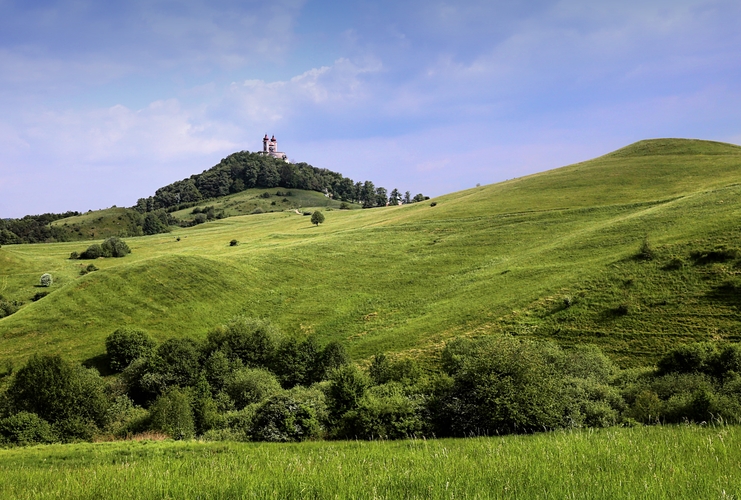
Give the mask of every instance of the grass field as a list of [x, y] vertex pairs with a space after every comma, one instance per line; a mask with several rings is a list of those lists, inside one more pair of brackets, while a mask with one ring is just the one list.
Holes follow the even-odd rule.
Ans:
[[[89, 262], [68, 259], [70, 252], [84, 250], [85, 242], [3, 246], [0, 250], [0, 295], [26, 303], [16, 314], [0, 320], [0, 358], [20, 362], [34, 352], [56, 352], [80, 361], [104, 352], [103, 339], [122, 324], [144, 328], [158, 339], [184, 335], [203, 337], [209, 329], [239, 313], [269, 319], [288, 333], [317, 334], [321, 341], [341, 340], [357, 361], [383, 350], [415, 356], [429, 356], [451, 337], [508, 331], [526, 336], [556, 339], [560, 344], [596, 343], [623, 366], [645, 364], [677, 342], [700, 340], [738, 340], [741, 325], [736, 280], [741, 268], [738, 257], [710, 262], [692, 260], [690, 253], [724, 246], [732, 250], [741, 247], [741, 147], [704, 141], [658, 140], [638, 143], [594, 160], [506, 182], [453, 193], [422, 203], [368, 210], [326, 211], [326, 223], [312, 227], [309, 218], [287, 211], [223, 219], [167, 234], [126, 239], [133, 253], [125, 258], [95, 260], [100, 270], [81, 277], [79, 270]], [[30, 303], [41, 273], [52, 272], [55, 282], [46, 298]], [[656, 252], [649, 262], [633, 259], [646, 236]]]
[[664, 499], [739, 498], [741, 487], [741, 427], [678, 427], [615, 428], [597, 431], [554, 432], [535, 435], [449, 440], [378, 442], [325, 442], [288, 444], [173, 442], [129, 442], [40, 446], [31, 448], [0, 450], [0, 497], [17, 499], [60, 499], [113, 498], [122, 499], [199, 498], [316, 499], [339, 498], [368, 499], [538, 498], [611, 499], [621, 498]]

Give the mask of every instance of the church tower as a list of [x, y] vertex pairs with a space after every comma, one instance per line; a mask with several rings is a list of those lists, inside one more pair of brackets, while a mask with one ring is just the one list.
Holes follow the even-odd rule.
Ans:
[[278, 151], [277, 140], [274, 135], [270, 139], [266, 133], [263, 139], [263, 149], [261, 154], [270, 156], [274, 158], [281, 159], [286, 162], [288, 162], [288, 158], [286, 153]]

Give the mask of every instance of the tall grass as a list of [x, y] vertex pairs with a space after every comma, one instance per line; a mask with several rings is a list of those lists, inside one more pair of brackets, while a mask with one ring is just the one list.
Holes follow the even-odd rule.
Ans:
[[659, 499], [736, 498], [741, 490], [741, 429], [737, 427], [710, 427], [678, 426], [547, 433], [538, 435], [449, 440], [378, 442], [321, 442], [290, 445], [272, 444], [177, 442], [133, 442], [45, 446], [0, 451], [0, 489], [2, 498], [32, 499], [49, 498], [202, 498], [315, 499], [338, 498], [369, 499], [398, 498], [475, 498], [486, 499], [509, 498]]

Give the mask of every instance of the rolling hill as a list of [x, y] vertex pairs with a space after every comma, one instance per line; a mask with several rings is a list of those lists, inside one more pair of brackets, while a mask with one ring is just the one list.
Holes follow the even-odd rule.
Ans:
[[[366, 210], [325, 210], [326, 222], [317, 227], [293, 210], [233, 217], [153, 236], [126, 238], [133, 253], [122, 259], [96, 259], [97, 271], [82, 276], [79, 271], [90, 261], [68, 260], [70, 252], [85, 250], [86, 242], [2, 246], [0, 250], [0, 296], [26, 303], [17, 313], [0, 320], [0, 359], [22, 360], [34, 352], [57, 352], [81, 361], [103, 352], [103, 339], [123, 324], [141, 327], [159, 339], [184, 335], [198, 337], [237, 314], [268, 318], [286, 332], [343, 342], [357, 361], [383, 350], [421, 357], [435, 353], [445, 341], [460, 335], [485, 335], [503, 332], [554, 340], [563, 345], [595, 343], [625, 367], [650, 363], [672, 344], [696, 340], [737, 341], [741, 335], [741, 250], [741, 146], [699, 140], [661, 139], [642, 141], [596, 159], [521, 178], [445, 195], [423, 203]], [[31, 303], [41, 273], [51, 272], [55, 280], [48, 296]]]

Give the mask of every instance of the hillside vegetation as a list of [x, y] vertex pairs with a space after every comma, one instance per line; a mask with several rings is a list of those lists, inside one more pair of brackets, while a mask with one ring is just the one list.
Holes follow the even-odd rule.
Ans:
[[[597, 159], [526, 177], [450, 194], [422, 203], [365, 210], [325, 210], [326, 222], [314, 227], [308, 218], [291, 211], [232, 217], [152, 236], [125, 239], [133, 252], [124, 258], [95, 260], [98, 271], [80, 275], [89, 261], [69, 260], [69, 253], [86, 249], [81, 242], [3, 246], [0, 250], [0, 296], [23, 305], [17, 312], [0, 320], [0, 358], [19, 362], [35, 352], [58, 353], [70, 359], [84, 360], [104, 352], [103, 338], [122, 325], [144, 328], [160, 341], [173, 336], [205, 337], [207, 331], [238, 314], [268, 319], [283, 330], [343, 343], [357, 361], [384, 350], [422, 357], [438, 353], [443, 343], [455, 337], [509, 332], [528, 337], [554, 339], [563, 345], [594, 343], [623, 366], [647, 365], [676, 343], [703, 340], [738, 340], [741, 324], [738, 308], [741, 304], [741, 227], [741, 147], [705, 141], [666, 139], [640, 142]], [[48, 295], [31, 303], [42, 273], [51, 273], [55, 279]]]

